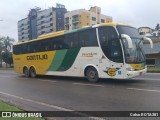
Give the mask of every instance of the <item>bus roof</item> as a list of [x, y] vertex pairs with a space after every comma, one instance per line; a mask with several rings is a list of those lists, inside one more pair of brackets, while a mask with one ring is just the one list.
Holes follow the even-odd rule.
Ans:
[[66, 34], [74, 33], [75, 32], [82, 31], [88, 29], [94, 28], [102, 26], [118, 26], [116, 25], [130, 26], [126, 24], [117, 23], [111, 22], [109, 23], [104, 23], [98, 24], [91, 26], [85, 26], [81, 28], [70, 31], [64, 30], [56, 32], [49, 33], [44, 35], [39, 36], [37, 39], [30, 40], [22, 42], [17, 42], [16, 45], [19, 44], [21, 44], [35, 41], [42, 40], [42, 39], [54, 37]]
[[130, 26], [127, 24], [119, 23], [111, 22], [109, 23], [102, 23], [98, 25], [103, 26], [115, 26], [119, 25], [126, 26]]

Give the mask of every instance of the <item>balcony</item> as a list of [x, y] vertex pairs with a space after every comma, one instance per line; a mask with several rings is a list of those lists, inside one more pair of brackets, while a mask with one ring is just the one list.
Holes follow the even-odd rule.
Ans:
[[72, 17], [72, 23], [76, 23], [80, 21], [79, 19], [79, 15], [75, 15], [73, 16]]
[[65, 25], [69, 24], [69, 21], [65, 21]]
[[73, 17], [72, 19], [72, 23], [76, 23], [80, 21], [79, 17]]

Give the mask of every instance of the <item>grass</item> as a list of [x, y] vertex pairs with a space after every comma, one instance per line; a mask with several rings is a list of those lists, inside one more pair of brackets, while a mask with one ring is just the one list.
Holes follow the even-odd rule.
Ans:
[[154, 73], [160, 73], [160, 67], [150, 66], [147, 67], [147, 72], [154, 72], [152, 73], [156, 72]]
[[[2, 112], [9, 111], [9, 112], [12, 111], [16, 112], [17, 111], [24, 111], [14, 106], [9, 104], [2, 101], [0, 101], [0, 112], [1, 110], [0, 114]], [[14, 117], [16, 118], [11, 117], [9, 118], [4, 118], [0, 117], [0, 120], [45, 120], [42, 118], [24, 118], [26, 117], [23, 118]], [[1, 116], [2, 115], [0, 115], [0, 116]]]

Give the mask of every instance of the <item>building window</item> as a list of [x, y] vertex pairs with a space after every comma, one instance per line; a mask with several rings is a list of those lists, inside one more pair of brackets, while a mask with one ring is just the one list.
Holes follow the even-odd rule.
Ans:
[[46, 28], [43, 26], [41, 26], [41, 29]]
[[50, 26], [53, 26], [53, 23], [50, 23]]
[[105, 20], [103, 19], [101, 19], [101, 23], [105, 23]]
[[46, 31], [42, 31], [41, 34], [44, 34], [45, 32]]
[[146, 64], [151, 66], [155, 66], [155, 59], [147, 59], [146, 62]]
[[92, 21], [96, 21], [96, 17], [92, 17]]

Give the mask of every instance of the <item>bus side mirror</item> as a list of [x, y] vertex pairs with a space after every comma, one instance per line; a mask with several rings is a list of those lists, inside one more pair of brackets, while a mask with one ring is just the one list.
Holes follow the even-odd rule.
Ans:
[[121, 34], [120, 38], [121, 36], [121, 39], [123, 39], [127, 40], [128, 44], [128, 49], [132, 49], [133, 48], [132, 39], [130, 38], [131, 37], [125, 34]]
[[142, 40], [146, 40], [149, 41], [149, 42], [151, 46], [152, 49], [153, 47], [153, 43], [151, 39], [147, 37], [143, 37]]

